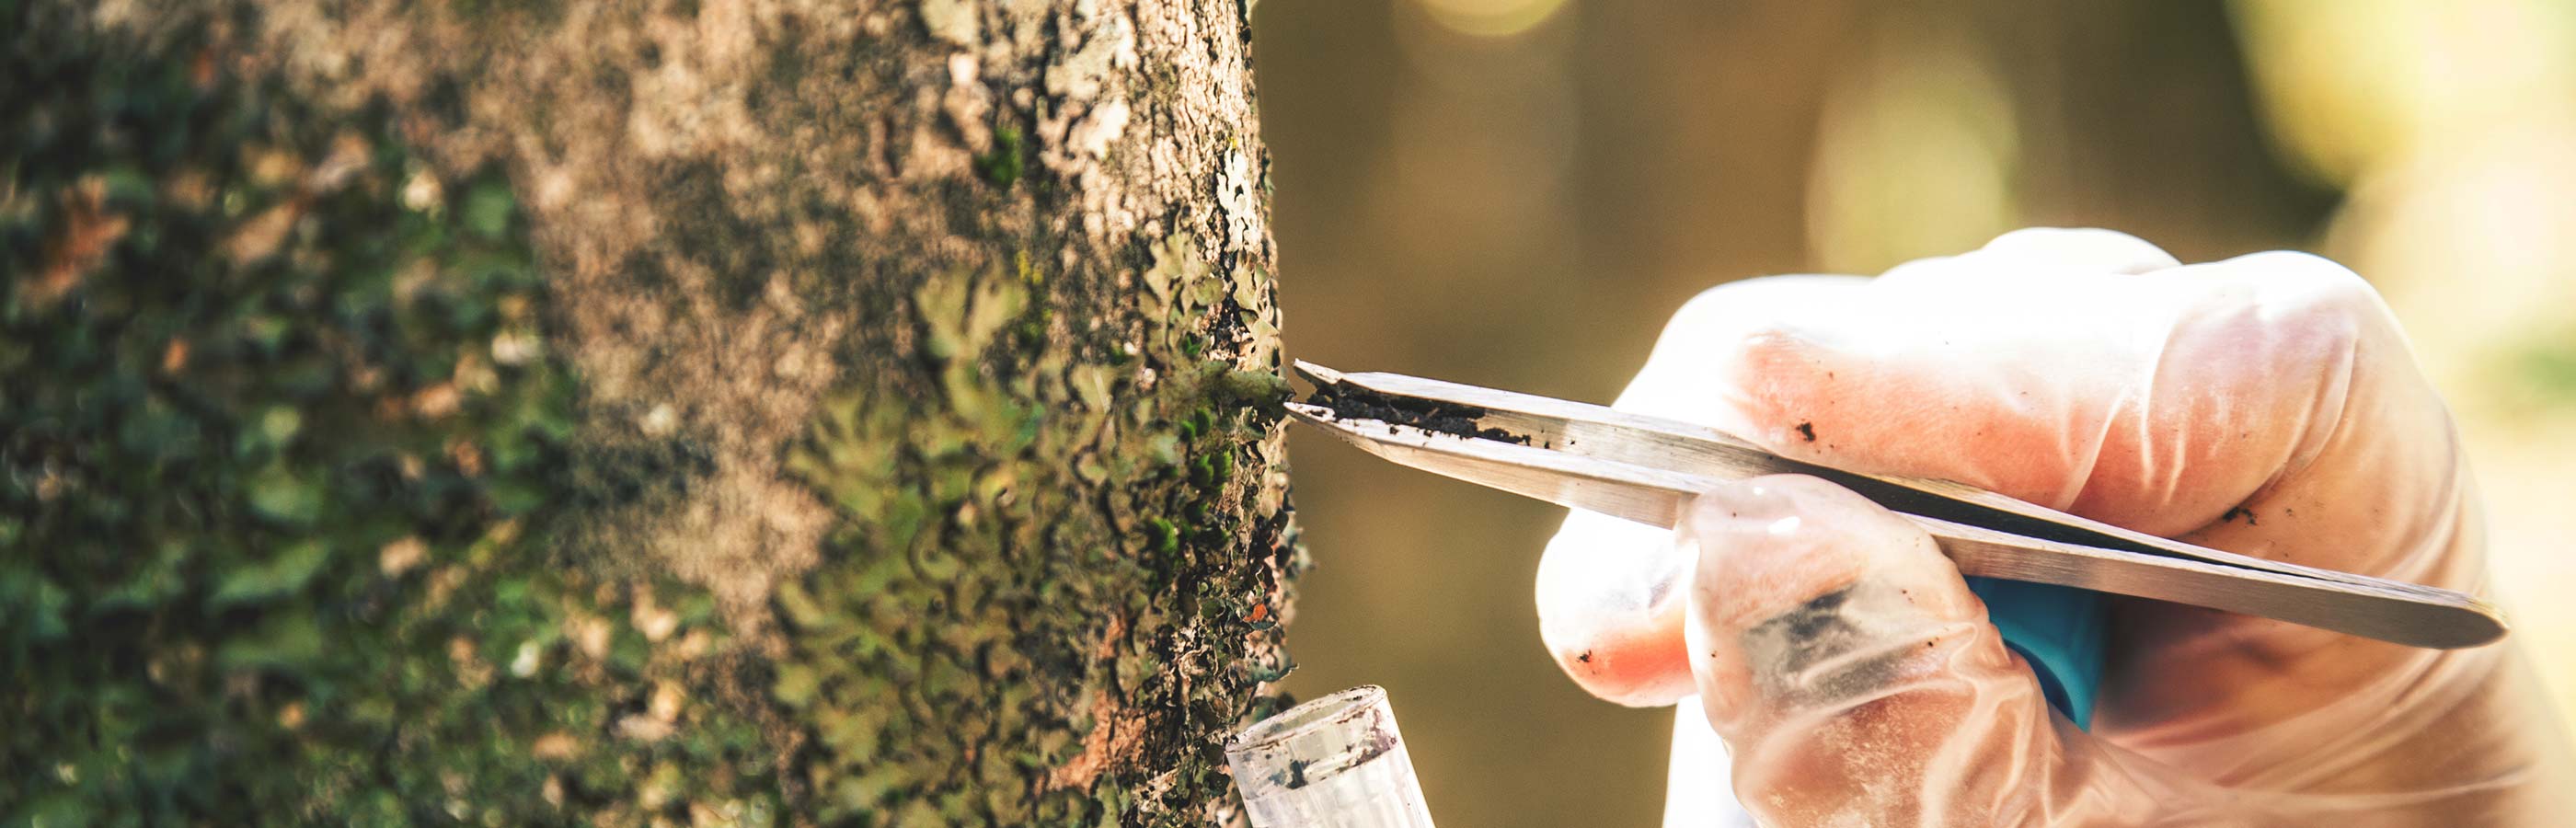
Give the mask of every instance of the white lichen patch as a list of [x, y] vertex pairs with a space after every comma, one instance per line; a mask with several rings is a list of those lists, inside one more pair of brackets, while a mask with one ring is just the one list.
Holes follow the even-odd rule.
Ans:
[[974, 0], [922, 0], [919, 11], [924, 26], [932, 36], [960, 47], [972, 47], [981, 45], [982, 39], [979, 11], [980, 4]]
[[1073, 126], [1066, 139], [1068, 148], [1082, 157], [1097, 159], [1105, 157], [1111, 147], [1125, 132], [1131, 111], [1124, 100], [1108, 100], [1094, 107], [1081, 122]]
[[1257, 181], [1254, 177], [1248, 156], [1239, 150], [1228, 150], [1218, 174], [1214, 196], [1224, 214], [1226, 234], [1230, 246], [1240, 246], [1267, 239], [1269, 234], [1262, 218], [1265, 214]]

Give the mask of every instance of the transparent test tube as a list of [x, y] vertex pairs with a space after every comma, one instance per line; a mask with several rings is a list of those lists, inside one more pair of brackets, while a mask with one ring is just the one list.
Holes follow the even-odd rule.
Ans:
[[1245, 728], [1228, 741], [1225, 753], [1254, 828], [1429, 828], [1433, 825], [1384, 689], [1371, 685], [1348, 689], [1298, 706]]

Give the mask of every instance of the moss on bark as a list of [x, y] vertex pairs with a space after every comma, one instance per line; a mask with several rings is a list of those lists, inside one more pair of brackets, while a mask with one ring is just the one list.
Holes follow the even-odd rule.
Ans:
[[[0, 360], [0, 670], [2, 818], [48, 824], [277, 821], [386, 824], [1196, 824], [1229, 814], [1217, 741], [1287, 666], [1276, 639], [1297, 557], [1277, 430], [1276, 314], [1239, 6], [857, 5], [824, 14], [763, 3], [709, 7], [136, 6], [106, 20], [84, 3], [0, 2], [7, 26], [0, 231], [8, 239]], [[1202, 87], [1149, 91], [1143, 78], [1185, 75]]]

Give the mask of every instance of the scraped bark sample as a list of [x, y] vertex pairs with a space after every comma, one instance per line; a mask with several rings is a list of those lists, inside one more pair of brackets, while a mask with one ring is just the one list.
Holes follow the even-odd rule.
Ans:
[[1218, 742], [1287, 667], [1276, 638], [1298, 557], [1281, 464], [1273, 264], [1242, 3], [790, 3], [616, 5], [534, 3], [12, 4], [5, 32], [0, 229], [9, 238], [0, 353], [0, 546], [0, 711], [0, 815], [118, 821], [695, 824], [1194, 824], [1231, 819]]
[[1489, 413], [1485, 408], [1459, 403], [1447, 403], [1390, 395], [1346, 383], [1319, 385], [1306, 402], [1332, 410], [1340, 419], [1366, 419], [1462, 437], [1479, 438], [1526, 445], [1531, 443], [1531, 437], [1497, 427], [1481, 427], [1479, 421]]

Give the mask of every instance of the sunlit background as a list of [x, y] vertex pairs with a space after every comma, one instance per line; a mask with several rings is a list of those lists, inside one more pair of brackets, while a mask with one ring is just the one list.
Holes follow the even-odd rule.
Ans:
[[[1909, 258], [1962, 251], [2019, 225], [2089, 225], [2126, 229], [2193, 261], [2273, 248], [2311, 249], [2350, 264], [2386, 293], [2461, 420], [2490, 506], [2495, 581], [2564, 709], [2576, 709], [2576, 600], [2576, 508], [2576, 2], [1743, 3], [1702, 0], [1264, 0], [1255, 13], [1263, 128], [1271, 146], [1289, 352], [1341, 368], [1395, 370], [1601, 402], [1616, 395], [1671, 312], [1701, 288], [1744, 276], [1797, 271], [1874, 272]], [[1367, 682], [1389, 687], [1436, 816], [1448, 826], [1650, 825], [1660, 814], [1668, 714], [1595, 703], [1560, 676], [1539, 645], [1530, 589], [1539, 551], [1561, 510], [1379, 463], [1308, 433], [1293, 439], [1297, 505], [1318, 568], [1305, 579], [1290, 645], [1301, 666], [1287, 684], [1303, 697]]]

